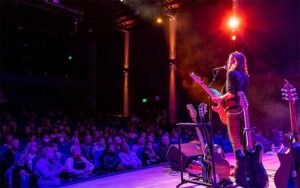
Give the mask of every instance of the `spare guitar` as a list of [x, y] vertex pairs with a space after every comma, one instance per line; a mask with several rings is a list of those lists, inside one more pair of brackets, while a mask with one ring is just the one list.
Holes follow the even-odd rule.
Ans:
[[[217, 97], [222, 95], [215, 89], [213, 88], [210, 88], [207, 86], [205, 84], [201, 79], [201, 78], [194, 73], [190, 73], [190, 77], [203, 88], [210, 97]], [[222, 123], [225, 125], [226, 125], [227, 119], [226, 113], [224, 109], [223, 103], [221, 103], [217, 105], [219, 106], [213, 106], [213, 110], [218, 113]]]
[[282, 148], [277, 154], [280, 162], [280, 166], [275, 174], [274, 180], [276, 187], [281, 188], [281, 187], [296, 188], [300, 187], [300, 148], [298, 132], [296, 114], [295, 102], [299, 99], [296, 92], [296, 88], [290, 84], [286, 79], [285, 81], [284, 88], [280, 89], [282, 90], [283, 99], [288, 101], [289, 105], [290, 117], [292, 133], [291, 138], [290, 136], [291, 142], [291, 148]]
[[[228, 179], [228, 178], [230, 174], [230, 166], [229, 162], [225, 160], [222, 156], [222, 152], [221, 148], [217, 147], [215, 147], [214, 160], [215, 158], [215, 167], [217, 183], [224, 180]], [[196, 130], [197, 136], [201, 146], [202, 153], [204, 153], [204, 162], [203, 160], [205, 170], [204, 171], [204, 177], [209, 177], [204, 179], [206, 179], [206, 181], [213, 182], [213, 175], [211, 158], [207, 151], [209, 149], [206, 149], [204, 141], [203, 136], [199, 128], [197, 126]], [[195, 109], [193, 105], [191, 104], [187, 104], [189, 105], [186, 105], [188, 111], [193, 122], [193, 123], [197, 123], [197, 114]], [[207, 105], [203, 103], [202, 102], [199, 106], [199, 112], [201, 123], [204, 123], [204, 118], [205, 114], [207, 111], [206, 109]]]
[[[217, 145], [213, 145], [213, 151], [215, 167], [216, 175], [217, 177], [215, 178], [221, 182], [227, 181], [230, 175], [230, 164], [224, 157], [223, 151], [221, 147]], [[213, 169], [212, 158], [211, 153], [208, 153], [205, 157], [206, 161], [208, 164], [206, 170], [207, 177], [210, 177], [211, 181], [213, 181]], [[200, 103], [198, 107], [198, 111], [200, 119], [200, 123], [205, 123], [205, 115], [207, 112], [207, 104], [203, 103]], [[209, 135], [208, 131], [204, 131], [207, 139], [211, 138], [211, 136]], [[213, 144], [213, 140], [207, 140], [207, 142]], [[207, 150], [209, 150], [208, 147]]]
[[261, 143], [256, 143], [255, 148], [253, 148], [251, 136], [251, 132], [249, 116], [248, 109], [249, 104], [244, 92], [240, 91], [239, 90], [238, 94], [240, 98], [240, 104], [243, 109], [244, 115], [245, 127], [244, 134], [246, 142], [246, 146], [244, 146], [244, 153], [239, 149], [235, 151], [236, 156], [238, 165], [236, 171], [236, 183], [240, 186], [250, 188], [248, 187], [263, 188], [268, 187], [269, 182], [267, 173], [263, 166], [262, 161], [262, 156], [263, 148]]

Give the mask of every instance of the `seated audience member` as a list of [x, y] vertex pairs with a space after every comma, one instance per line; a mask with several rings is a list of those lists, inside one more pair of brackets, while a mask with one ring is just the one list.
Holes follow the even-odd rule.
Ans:
[[106, 148], [105, 138], [104, 137], [100, 137], [99, 139], [98, 137], [94, 145], [92, 150], [92, 154], [94, 154], [96, 152], [100, 152], [102, 153]]
[[160, 159], [160, 161], [164, 162], [165, 160], [166, 162], [166, 154], [168, 150], [170, 144], [170, 140], [168, 135], [163, 135], [161, 139], [161, 143], [159, 145], [157, 149], [157, 154], [159, 155]]
[[70, 143], [69, 143], [64, 135], [60, 135], [58, 138], [58, 143], [57, 141], [58, 145], [58, 151], [62, 153], [64, 155], [69, 155], [70, 150], [71, 146]]
[[21, 187], [25, 185], [28, 187], [34, 187], [36, 183], [36, 177], [33, 173], [33, 165], [36, 160], [37, 152], [38, 154], [37, 143], [34, 141], [32, 141], [28, 143], [20, 158], [17, 163], [15, 175], [16, 173], [17, 177], [21, 177]]
[[38, 177], [38, 183], [39, 187], [51, 187], [56, 186], [60, 184], [60, 180], [58, 176], [63, 172], [65, 168], [61, 165], [54, 161], [54, 152], [52, 148], [47, 146], [42, 149], [42, 150], [39, 156], [38, 157], [36, 164], [34, 168], [34, 172]]
[[9, 147], [3, 154], [2, 165], [3, 165], [2, 167], [4, 171], [4, 172], [8, 169], [14, 166], [19, 159], [21, 154], [19, 148], [20, 144], [18, 139], [13, 139], [10, 146]]
[[124, 169], [124, 167], [122, 167], [121, 162], [117, 154], [116, 153], [115, 149], [113, 144], [107, 144], [107, 148], [106, 149], [102, 155], [101, 159], [103, 168], [106, 172], [110, 172], [119, 171]]
[[131, 150], [138, 156], [141, 161], [143, 161], [142, 157], [143, 157], [142, 155], [144, 151], [145, 147], [145, 138], [144, 136], [140, 136], [137, 141], [137, 143], [133, 145]]
[[147, 165], [151, 165], [156, 164], [158, 163], [160, 158], [159, 157], [156, 153], [153, 147], [153, 143], [151, 142], [147, 142], [145, 149], [145, 151], [143, 153], [144, 164]]
[[72, 175], [87, 175], [92, 174], [92, 173], [94, 169], [94, 165], [83, 156], [79, 147], [73, 147], [71, 150], [71, 156], [66, 160], [65, 167], [67, 172]]
[[58, 144], [56, 143], [52, 143], [52, 145], [51, 145], [54, 152], [54, 159], [61, 164], [63, 164], [62, 161], [63, 154], [62, 153], [58, 151]]
[[93, 159], [93, 163], [95, 167], [95, 171], [97, 171], [97, 172], [101, 171], [101, 165], [100, 160], [103, 153], [106, 147], [105, 140], [105, 138], [103, 137], [98, 137], [93, 147], [92, 152]]
[[120, 136], [116, 135], [114, 138], [113, 142], [115, 147], [116, 152], [119, 153], [121, 149], [121, 147], [122, 141]]
[[18, 166], [22, 166], [24, 170], [26, 170], [27, 173], [32, 173], [33, 171], [33, 160], [35, 159], [38, 152], [37, 143], [33, 141], [32, 141], [28, 143], [25, 149], [21, 155], [20, 159], [18, 161]]
[[122, 143], [121, 147], [121, 151], [118, 155], [121, 161], [121, 164], [127, 169], [133, 169], [138, 168], [142, 166], [142, 164], [140, 160], [137, 156], [132, 150], [131, 152], [127, 143]]
[[80, 148], [80, 143], [79, 138], [73, 138], [71, 144], [72, 144], [70, 150], [70, 152], [73, 148], [78, 147]]
[[93, 150], [92, 137], [90, 135], [86, 135], [84, 138], [84, 140], [82, 144], [81, 145], [81, 149], [83, 156], [85, 156], [88, 160], [92, 160], [92, 148]]
[[41, 151], [43, 147], [51, 147], [50, 138], [48, 134], [44, 134], [41, 141], [38, 145], [38, 147]]
[[[9, 178], [12, 176], [9, 176], [13, 173], [15, 165], [16, 165], [18, 160], [19, 160], [21, 154], [19, 148], [19, 140], [17, 139], [12, 139], [11, 144], [6, 146], [9, 147], [5, 150], [0, 158], [0, 183], [3, 182], [7, 184], [8, 185], [14, 183], [12, 182], [11, 182]], [[15, 178], [15, 175], [13, 174], [14, 177], [12, 178]], [[15, 186], [15, 184], [12, 185]]]
[[[171, 144], [178, 144], [178, 134], [177, 130], [173, 129], [175, 130], [172, 130], [171, 135], [171, 139], [170, 140]], [[184, 143], [182, 141], [181, 139], [181, 143]]]
[[153, 148], [156, 150], [158, 146], [158, 143], [157, 145], [154, 133], [150, 133], [147, 137], [147, 142], [152, 142], [153, 144]]

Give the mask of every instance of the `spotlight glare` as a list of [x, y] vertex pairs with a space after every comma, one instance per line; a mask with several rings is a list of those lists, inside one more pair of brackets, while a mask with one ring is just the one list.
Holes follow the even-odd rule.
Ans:
[[234, 41], [236, 40], [236, 35], [232, 35], [231, 39]]
[[160, 24], [163, 22], [162, 18], [160, 17], [159, 16], [156, 20], [157, 23]]
[[228, 26], [233, 29], [237, 28], [239, 24], [239, 19], [235, 17], [231, 17], [228, 22]]

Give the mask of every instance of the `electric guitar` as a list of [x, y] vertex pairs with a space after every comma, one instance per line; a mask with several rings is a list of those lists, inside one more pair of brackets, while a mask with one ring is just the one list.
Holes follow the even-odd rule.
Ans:
[[[216, 177], [217, 183], [220, 181], [228, 179], [228, 178], [230, 174], [230, 166], [229, 162], [222, 157], [222, 149], [219, 147], [215, 146], [214, 149], [215, 169], [216, 173]], [[205, 146], [203, 136], [198, 126], [196, 129], [197, 136], [199, 141], [201, 145], [201, 150], [204, 155], [204, 159], [203, 163], [204, 163], [205, 172], [206, 181], [214, 182], [213, 181], [213, 176], [211, 156], [208, 154], [207, 150], [208, 150]], [[193, 122], [193, 123], [197, 123], [197, 114], [195, 109], [193, 105], [189, 104], [185, 106], [189, 112], [191, 118]], [[207, 111], [207, 105], [203, 103], [202, 102], [199, 106], [199, 112], [200, 122], [204, 124], [204, 118], [205, 114]]]
[[282, 93], [283, 99], [288, 101], [289, 105], [290, 117], [292, 133], [291, 138], [291, 142], [292, 144], [290, 148], [282, 148], [277, 154], [280, 162], [280, 166], [275, 174], [274, 180], [276, 187], [281, 188], [279, 187], [298, 188], [300, 185], [300, 148], [298, 132], [295, 103], [298, 98], [295, 87], [290, 84], [286, 79], [285, 81], [284, 88], [281, 89]]
[[[203, 88], [210, 97], [216, 97], [221, 96], [220, 92], [219, 92], [215, 89], [214, 88], [210, 88], [207, 86], [205, 84], [201, 79], [201, 78], [194, 73], [192, 73], [194, 72], [190, 73], [190, 77]], [[217, 112], [218, 113], [222, 123], [223, 123], [225, 126], [227, 122], [227, 118], [226, 113], [224, 108], [223, 103], [219, 103], [218, 106], [214, 106], [212, 107], [213, 111]]]
[[245, 123], [245, 127], [244, 134], [246, 142], [246, 146], [244, 146], [244, 153], [239, 149], [235, 150], [235, 154], [237, 158], [238, 167], [237, 167], [235, 179], [237, 184], [242, 187], [248, 187], [263, 188], [268, 187], [269, 182], [267, 173], [263, 166], [262, 161], [262, 157], [263, 147], [261, 143], [256, 143], [255, 147], [253, 148], [251, 136], [251, 132], [249, 116], [248, 109], [249, 104], [244, 92], [240, 91], [239, 90], [238, 94], [240, 98], [240, 104], [243, 109], [244, 119]]

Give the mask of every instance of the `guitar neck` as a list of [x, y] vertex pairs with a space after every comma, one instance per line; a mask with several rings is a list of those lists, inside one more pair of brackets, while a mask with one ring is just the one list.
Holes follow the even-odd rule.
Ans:
[[[199, 127], [197, 127], [195, 128], [197, 136], [201, 146], [201, 150], [204, 155], [205, 152], [205, 146], [202, 133], [201, 132]], [[192, 120], [194, 121], [192, 122], [197, 123], [197, 120], [195, 119]]]
[[299, 138], [297, 134], [298, 134], [297, 120], [296, 111], [295, 102], [289, 102], [290, 117], [292, 132], [295, 137], [296, 141], [298, 142], [300, 141]]
[[198, 83], [207, 93], [210, 97], [216, 97], [217, 95], [208, 87], [202, 82], [200, 83]]
[[244, 115], [245, 127], [247, 131], [246, 132], [246, 137], [247, 149], [253, 149], [252, 141], [251, 132], [249, 129], [251, 128], [250, 123], [249, 115], [248, 110], [249, 109], [243, 109], [244, 113]]

